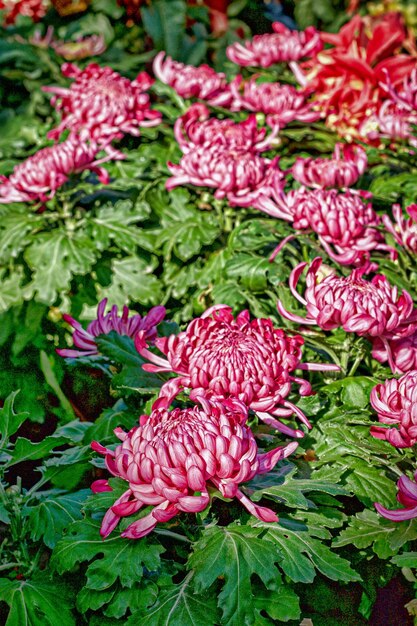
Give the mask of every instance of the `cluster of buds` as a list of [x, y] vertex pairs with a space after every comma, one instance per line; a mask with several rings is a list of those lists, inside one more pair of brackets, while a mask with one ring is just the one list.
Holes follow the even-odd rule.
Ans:
[[139, 135], [141, 126], [154, 126], [160, 123], [161, 113], [150, 109], [150, 100], [146, 90], [152, 85], [152, 80], [146, 72], [141, 72], [133, 82], [107, 67], [102, 67], [93, 63], [82, 70], [69, 62], [62, 65], [62, 74], [75, 80], [70, 87], [43, 87], [44, 91], [55, 94], [51, 102], [62, 115], [61, 123], [47, 135], [55, 140], [66, 130], [79, 133], [82, 138], [93, 139], [99, 143], [105, 143], [115, 138], [119, 138], [125, 133]]
[[322, 41], [320, 35], [314, 27], [308, 27], [304, 32], [292, 31], [279, 22], [275, 22], [272, 26], [275, 33], [270, 34], [256, 35], [250, 40], [243, 43], [235, 43], [229, 46], [226, 51], [227, 57], [233, 62], [242, 67], [251, 66], [256, 66], [265, 68], [277, 63], [298, 61], [302, 59], [316, 55], [323, 47]]
[[382, 384], [376, 385], [372, 390], [370, 398], [372, 406], [377, 413], [379, 422], [395, 427], [387, 428], [380, 426], [372, 426], [370, 432], [375, 437], [386, 441], [398, 448], [413, 447], [417, 442], [417, 371], [413, 371], [406, 374], [399, 379], [391, 379]]
[[40, 150], [15, 167], [10, 177], [0, 176], [0, 203], [23, 202], [39, 201], [44, 202], [53, 198], [57, 189], [66, 183], [71, 175], [87, 170], [95, 172], [101, 182], [105, 184], [109, 182], [108, 172], [99, 165], [105, 162], [118, 157], [118, 153], [114, 152], [108, 144], [106, 148], [107, 153], [101, 160], [96, 157], [102, 146], [98, 146], [96, 142], [83, 140], [78, 136], [74, 134], [63, 142]]

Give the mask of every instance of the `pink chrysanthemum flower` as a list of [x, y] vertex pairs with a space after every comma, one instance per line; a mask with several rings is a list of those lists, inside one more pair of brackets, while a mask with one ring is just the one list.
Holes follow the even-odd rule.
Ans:
[[332, 158], [328, 159], [298, 158], [293, 166], [291, 171], [294, 178], [304, 186], [316, 188], [337, 188], [350, 187], [356, 183], [359, 178], [365, 171], [367, 167], [367, 158], [366, 153], [360, 146], [336, 144]]
[[230, 151], [239, 151], [257, 153], [270, 149], [277, 135], [277, 130], [266, 137], [266, 128], [258, 129], [255, 115], [251, 115], [245, 121], [236, 123], [229, 118], [223, 119], [211, 118], [208, 109], [202, 104], [193, 104], [185, 114], [177, 119], [174, 126], [174, 133], [177, 141], [183, 153], [187, 153], [198, 146], [217, 147]]
[[218, 73], [212, 68], [205, 64], [196, 67], [175, 61], [170, 56], [165, 56], [165, 52], [161, 52], [156, 55], [153, 64], [153, 70], [156, 77], [162, 82], [170, 86], [183, 98], [198, 98], [206, 101], [213, 106], [217, 106], [228, 107], [232, 99], [228, 84], [224, 73]]
[[410, 218], [406, 218], [403, 214], [400, 205], [397, 204], [392, 206], [392, 209], [395, 222], [394, 225], [388, 216], [384, 215], [382, 219], [386, 228], [394, 237], [396, 242], [414, 255], [417, 254], [417, 204], [413, 204], [405, 208]]
[[371, 405], [378, 414], [379, 422], [389, 425], [394, 425], [394, 428], [385, 428], [381, 426], [372, 426], [370, 432], [374, 437], [387, 441], [394, 446], [400, 448], [413, 447], [417, 442], [417, 371], [412, 371], [398, 379], [387, 380], [384, 384], [378, 384], [372, 390], [370, 396]]
[[306, 101], [306, 93], [301, 92], [291, 85], [276, 83], [259, 83], [253, 78], [243, 84], [243, 88], [241, 92], [242, 77], [238, 76], [230, 85], [234, 98], [231, 108], [236, 111], [243, 109], [254, 112], [261, 112], [265, 114], [267, 124], [274, 128], [282, 128], [288, 123], [295, 120], [307, 123], [317, 121], [320, 117], [320, 113], [312, 110], [312, 104]]
[[400, 296], [397, 287], [391, 285], [384, 275], [375, 275], [369, 282], [362, 277], [369, 271], [369, 263], [353, 270], [348, 277], [340, 277], [334, 271], [324, 277], [320, 271], [322, 259], [317, 256], [309, 266], [306, 277], [306, 288], [303, 299], [295, 290], [301, 275], [308, 264], [300, 263], [291, 273], [289, 284], [291, 291], [295, 298], [307, 308], [307, 318], [287, 312], [280, 301], [277, 310], [286, 318], [297, 323], [319, 325], [324, 331], [342, 327], [345, 331], [372, 338], [379, 337], [386, 345], [388, 339], [398, 338], [406, 333], [411, 334], [416, 328], [417, 313], [414, 309], [412, 298], [404, 289]]
[[273, 27], [274, 33], [270, 34], [255, 35], [252, 40], [245, 41], [243, 45], [240, 43], [235, 43], [229, 46], [226, 50], [227, 57], [233, 62], [240, 66], [244, 67], [249, 66], [268, 67], [275, 63], [288, 62], [297, 61], [304, 58], [313, 56], [322, 49], [323, 45], [319, 34], [314, 27], [309, 27], [303, 32], [292, 31], [279, 22], [274, 22]]
[[65, 63], [62, 67], [62, 72], [66, 77], [73, 78], [74, 82], [69, 88], [59, 87], [43, 87], [44, 91], [55, 94], [51, 101], [52, 105], [62, 113], [62, 120], [58, 127], [48, 133], [49, 138], [56, 139], [67, 129], [79, 132], [82, 137], [91, 138], [100, 141], [121, 137], [123, 133], [128, 133], [138, 136], [140, 132], [140, 127], [154, 126], [160, 123], [161, 116], [159, 112], [150, 109], [150, 100], [146, 90], [152, 85], [152, 79], [144, 72], [140, 73], [135, 80], [131, 81], [114, 71], [109, 67], [101, 67], [95, 63], [90, 64], [83, 70], [70, 63]]
[[287, 400], [293, 382], [300, 384], [300, 395], [309, 395], [313, 392], [308, 381], [293, 375], [296, 369], [334, 371], [340, 369], [336, 365], [301, 363], [301, 347], [304, 342], [300, 336], [288, 337], [283, 330], [275, 328], [270, 319], [257, 319], [250, 321], [248, 310], [241, 312], [235, 319], [229, 306], [217, 305], [207, 310], [200, 318], [193, 320], [184, 332], [165, 338], [158, 338], [154, 343], [164, 355], [164, 359], [148, 351], [143, 333], [138, 333], [135, 343], [139, 353], [151, 362], [142, 367], [148, 372], [175, 372], [179, 377], [170, 380], [162, 386], [156, 406], [168, 406], [182, 388], [191, 388], [191, 397], [207, 395], [225, 399], [237, 398], [257, 413], [260, 418], [278, 430], [292, 436], [303, 436], [302, 431], [295, 431], [272, 417], [288, 417], [295, 413], [307, 427], [311, 427], [304, 414], [293, 404]]
[[91, 356], [99, 354], [99, 350], [95, 340], [98, 336], [114, 331], [121, 335], [127, 336], [134, 339], [139, 331], [143, 331], [144, 335], [149, 342], [153, 343], [157, 335], [157, 331], [156, 327], [164, 318], [167, 310], [162, 306], [158, 306], [151, 308], [149, 312], [143, 318], [140, 314], [135, 314], [129, 317], [129, 310], [127, 306], [123, 307], [122, 316], [118, 315], [118, 308], [115, 304], [111, 309], [109, 313], [104, 314], [108, 300], [105, 297], [99, 304], [97, 310], [97, 318], [94, 320], [84, 329], [80, 323], [69, 315], [64, 314], [63, 318], [74, 330], [72, 337], [74, 346], [80, 350], [68, 349], [57, 349], [57, 353], [61, 356], [67, 358], [74, 358], [84, 356]]
[[372, 357], [376, 359], [379, 363], [384, 363], [388, 362], [393, 374], [403, 374], [417, 369], [417, 331], [408, 336], [406, 334], [408, 330], [406, 325], [404, 337], [398, 339], [383, 341], [377, 337], [372, 340]]
[[11, 25], [15, 23], [18, 16], [21, 15], [25, 17], [29, 17], [33, 22], [37, 22], [44, 17], [50, 5], [49, 0], [0, 0], [0, 11], [5, 11], [4, 20], [4, 25]]
[[78, 38], [75, 42], [70, 41], [52, 40], [51, 45], [55, 52], [68, 61], [80, 60], [85, 58], [102, 54], [107, 48], [104, 37], [101, 35], [92, 35], [84, 38]]
[[57, 189], [66, 183], [71, 175], [88, 169], [96, 173], [100, 181], [106, 185], [109, 181], [108, 172], [99, 166], [104, 162], [120, 157], [119, 153], [114, 153], [108, 145], [107, 150], [107, 155], [99, 160], [95, 158], [100, 149], [94, 142], [81, 141], [78, 136], [72, 135], [62, 143], [49, 147], [43, 148], [15, 167], [10, 177], [0, 176], [0, 203], [23, 202], [39, 201], [44, 202], [53, 198]]
[[405, 521], [417, 518], [417, 470], [414, 475], [414, 481], [404, 475], [401, 476], [397, 482], [398, 491], [397, 496], [397, 500], [405, 507], [401, 509], [390, 510], [378, 503], [374, 503], [375, 507], [380, 515], [392, 521], [398, 522]]
[[391, 100], [387, 100], [382, 105], [377, 112], [367, 117], [360, 126], [360, 133], [361, 137], [366, 138], [367, 142], [374, 145], [379, 145], [382, 139], [386, 139], [395, 142], [406, 142], [415, 147], [416, 143], [411, 124], [412, 121], [407, 113], [399, 109]]
[[227, 198], [231, 205], [244, 207], [253, 206], [262, 198], [268, 196], [276, 197], [281, 191], [283, 183], [284, 175], [278, 166], [278, 157], [272, 160], [264, 158], [256, 154], [241, 150], [229, 150], [215, 146], [200, 146], [183, 155], [178, 165], [168, 162], [168, 166], [173, 176], [166, 181], [166, 188], [170, 190], [180, 185], [189, 184], [200, 187], [209, 187], [215, 189], [214, 196], [218, 199]]
[[[311, 230], [318, 235], [321, 244], [327, 253], [333, 260], [342, 265], [350, 265], [361, 264], [366, 254], [374, 250], [385, 250], [391, 252], [391, 257], [396, 258], [396, 251], [385, 243], [384, 237], [377, 229], [380, 222], [370, 203], [364, 203], [359, 194], [348, 191], [341, 193], [334, 189], [330, 190], [308, 190], [300, 188], [278, 198], [278, 202], [274, 203], [270, 198], [264, 198], [256, 206], [270, 215], [293, 222], [293, 227], [298, 230]], [[277, 247], [281, 249], [282, 243]]]
[[[200, 405], [182, 410], [178, 408], [169, 411], [165, 408], [153, 410], [150, 416], [142, 416], [140, 426], [133, 428], [128, 434], [119, 428], [114, 431], [122, 442], [114, 451], [105, 448], [96, 442], [92, 444], [94, 450], [105, 455], [107, 468], [113, 475], [128, 481], [128, 489], [107, 512], [103, 520], [100, 533], [104, 537], [108, 536], [116, 526], [121, 518], [136, 513], [144, 506], [153, 505], [152, 511], [137, 521], [133, 522], [121, 535], [126, 538], [135, 539], [142, 537], [152, 531], [158, 523], [168, 521], [180, 512], [194, 513], [202, 511], [208, 506], [210, 499], [208, 487], [216, 487], [225, 498], [238, 498], [250, 513], [263, 521], [272, 522], [278, 521], [277, 515], [270, 509], [256, 505], [239, 489], [239, 484], [251, 480], [255, 475], [269, 472], [278, 461], [292, 453], [298, 445], [294, 442], [260, 455], [251, 429], [246, 426], [247, 408], [238, 401], [222, 403], [199, 398]], [[102, 491], [107, 488], [100, 480], [97, 485], [93, 483], [92, 490]]]

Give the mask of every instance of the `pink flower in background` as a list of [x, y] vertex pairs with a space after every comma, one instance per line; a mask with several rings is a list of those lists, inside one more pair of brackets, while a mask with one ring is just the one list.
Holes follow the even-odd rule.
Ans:
[[115, 153], [107, 146], [108, 155], [97, 160], [96, 155], [101, 148], [93, 142], [86, 143], [73, 134], [62, 143], [41, 149], [21, 163], [15, 166], [12, 174], [8, 178], [0, 175], [0, 203], [23, 202], [39, 201], [44, 202], [53, 198], [57, 189], [66, 183], [71, 175], [88, 169], [96, 173], [100, 181], [106, 185], [109, 181], [109, 176], [106, 170], [99, 165], [113, 158], [120, 158], [119, 153]]
[[223, 119], [211, 118], [208, 109], [202, 104], [193, 104], [185, 114], [177, 119], [174, 126], [175, 137], [183, 153], [187, 153], [199, 146], [204, 146], [212, 148], [216, 146], [229, 151], [259, 152], [270, 149], [276, 137], [277, 131], [266, 137], [266, 129], [258, 129], [255, 115], [249, 116], [245, 121], [236, 123], [229, 118]]
[[328, 159], [323, 158], [315, 159], [311, 157], [307, 158], [298, 158], [293, 166], [291, 171], [294, 178], [304, 186], [318, 188], [324, 188], [328, 187], [335, 188], [350, 187], [356, 183], [359, 178], [365, 171], [367, 167], [367, 158], [366, 153], [362, 147], [353, 145], [343, 144], [336, 144], [332, 158]]
[[227, 57], [233, 62], [243, 67], [249, 66], [268, 67], [276, 63], [297, 61], [307, 57], [313, 56], [322, 49], [323, 45], [319, 34], [314, 27], [308, 27], [304, 32], [292, 31], [279, 22], [274, 22], [273, 27], [274, 33], [270, 34], [256, 35], [250, 40], [246, 41], [242, 44], [237, 42], [229, 46], [226, 50]]
[[400, 111], [389, 99], [383, 103], [378, 112], [374, 113], [365, 119], [361, 125], [359, 132], [361, 137], [366, 139], [368, 143], [379, 146], [382, 139], [387, 139], [396, 142], [406, 142], [415, 147], [416, 141], [414, 137], [409, 117], [404, 111]]
[[37, 22], [45, 16], [50, 4], [49, 0], [0, 0], [0, 11], [4, 11], [5, 13], [3, 20], [5, 26], [15, 24], [17, 18], [19, 15], [31, 18], [33, 22]]
[[417, 204], [412, 204], [405, 208], [410, 218], [406, 218], [403, 214], [400, 205], [397, 204], [392, 206], [392, 209], [395, 222], [394, 225], [388, 216], [384, 215], [382, 219], [386, 228], [394, 237], [396, 242], [414, 255], [417, 254]]
[[218, 199], [227, 198], [230, 204], [237, 206], [255, 206], [258, 201], [265, 196], [275, 196], [281, 192], [284, 176], [283, 172], [278, 168], [278, 157], [271, 161], [256, 154], [242, 150], [228, 150], [213, 144], [213, 146], [201, 146], [193, 149], [183, 155], [178, 165], [168, 162], [168, 166], [173, 176], [166, 181], [166, 187], [169, 191], [179, 185], [190, 184], [200, 187], [209, 187], [215, 189], [214, 196]]
[[[290, 455], [298, 445], [294, 442], [263, 454], [259, 453], [253, 434], [246, 424], [247, 408], [238, 401], [219, 402], [198, 398], [199, 405], [192, 408], [168, 410], [164, 408], [154, 409], [150, 416], [142, 416], [139, 426], [126, 433], [119, 428], [114, 432], [122, 442], [114, 451], [105, 448], [96, 442], [92, 444], [94, 450], [105, 455], [107, 468], [113, 475], [128, 481], [128, 489], [105, 514], [100, 533], [104, 538], [113, 531], [121, 517], [132, 515], [145, 506], [153, 506], [152, 511], [127, 527], [121, 536], [132, 539], [140, 538], [152, 531], [159, 522], [167, 522], [180, 512], [194, 513], [203, 511], [210, 502], [208, 487], [217, 488], [225, 498], [237, 498], [251, 514], [266, 522], [278, 521], [277, 515], [270, 509], [256, 505], [238, 488], [241, 483], [251, 480], [254, 476], [270, 471], [278, 461]], [[99, 492], [107, 489], [102, 480], [92, 484], [93, 491]]]
[[417, 371], [412, 371], [397, 379], [388, 380], [383, 384], [379, 384], [374, 387], [370, 396], [371, 405], [378, 414], [378, 419], [381, 423], [395, 426], [392, 428], [386, 428], [379, 426], [371, 426], [370, 433], [376, 438], [385, 440], [397, 448], [413, 447], [417, 442]]
[[121, 137], [123, 133], [128, 133], [138, 136], [140, 132], [140, 127], [154, 126], [160, 123], [161, 116], [159, 112], [150, 109], [150, 99], [146, 91], [151, 85], [153, 81], [145, 72], [140, 73], [135, 80], [131, 81], [114, 71], [109, 67], [101, 67], [95, 63], [90, 64], [83, 70], [72, 64], [66, 62], [62, 67], [62, 73], [67, 77], [75, 79], [70, 87], [43, 87], [44, 91], [55, 94], [51, 101], [52, 105], [62, 113], [62, 120], [58, 127], [48, 133], [49, 138], [56, 139], [67, 129], [79, 132], [81, 137], [91, 138], [99, 142]]
[[103, 53], [107, 48], [104, 37], [101, 35], [93, 35], [83, 38], [78, 38], [75, 42], [69, 41], [54, 40], [51, 42], [51, 46], [55, 51], [56, 53], [64, 58], [68, 61], [78, 60], [93, 56], [97, 56]]
[[[413, 370], [417, 370], [417, 330], [411, 334], [398, 339], [383, 341], [377, 337], [372, 339], [372, 357], [381, 363], [388, 363], [391, 369], [394, 374], [402, 374]], [[406, 332], [408, 332], [406, 326]]]
[[275, 328], [270, 319], [257, 319], [250, 321], [248, 310], [241, 312], [235, 319], [229, 306], [217, 305], [207, 310], [200, 318], [193, 320], [184, 332], [165, 338], [158, 338], [154, 343], [166, 358], [162, 358], [148, 351], [143, 333], [138, 333], [135, 343], [139, 353], [151, 362], [142, 367], [148, 372], [175, 372], [179, 377], [170, 380], [162, 386], [156, 406], [168, 406], [182, 388], [191, 388], [191, 398], [202, 395], [223, 398], [237, 398], [254, 411], [264, 421], [280, 431], [293, 436], [303, 436], [302, 431], [295, 431], [275, 419], [275, 417], [288, 417], [295, 413], [307, 427], [311, 427], [304, 414], [293, 404], [287, 400], [293, 382], [300, 384], [300, 395], [310, 395], [313, 391], [307, 381], [292, 374], [295, 369], [333, 371], [340, 369], [336, 365], [301, 363], [301, 347], [304, 341], [300, 336], [288, 337], [283, 330]]
[[361, 336], [379, 337], [386, 346], [388, 340], [411, 334], [416, 328], [417, 313], [414, 309], [413, 302], [409, 294], [404, 290], [399, 296], [397, 287], [391, 285], [385, 276], [376, 274], [369, 282], [362, 277], [369, 271], [369, 263], [353, 270], [348, 277], [340, 277], [334, 271], [323, 277], [321, 270], [322, 259], [318, 256], [309, 266], [306, 276], [306, 288], [303, 299], [295, 290], [301, 275], [308, 264], [300, 263], [291, 273], [289, 284], [292, 293], [296, 299], [307, 308], [307, 318], [287, 312], [280, 301], [277, 310], [287, 319], [302, 324], [316, 324], [324, 330], [331, 330], [341, 327], [347, 332], [353, 332]]
[[404, 507], [403, 509], [391, 510], [387, 509], [378, 503], [375, 503], [375, 507], [380, 515], [392, 521], [399, 522], [417, 518], [417, 470], [414, 475], [414, 481], [404, 475], [400, 477], [397, 483], [398, 490], [397, 499]]
[[114, 331], [121, 335], [127, 336], [134, 339], [139, 331], [143, 331], [144, 335], [149, 342], [153, 343], [157, 335], [157, 331], [156, 327], [164, 318], [167, 310], [162, 306], [158, 306], [151, 308], [149, 312], [143, 318], [140, 314], [135, 314], [129, 317], [129, 310], [127, 306], [124, 306], [120, 317], [118, 313], [118, 308], [115, 304], [105, 316], [104, 312], [107, 304], [107, 299], [103, 299], [99, 304], [97, 310], [97, 318], [93, 321], [84, 329], [80, 323], [69, 315], [64, 314], [63, 319], [75, 329], [72, 337], [74, 346], [80, 350], [66, 349], [58, 349], [57, 352], [60, 356], [67, 358], [74, 358], [84, 356], [99, 355], [99, 349], [95, 341], [98, 336]]
[[242, 77], [238, 76], [230, 85], [234, 99], [231, 106], [232, 110], [245, 110], [265, 113], [268, 126], [281, 128], [290, 122], [295, 120], [307, 123], [317, 121], [320, 117], [320, 113], [312, 110], [312, 104], [307, 101], [307, 94], [300, 91], [291, 85], [276, 83], [259, 83], [253, 78], [243, 84], [242, 90]]
[[224, 73], [218, 73], [212, 68], [205, 64], [196, 67], [175, 61], [169, 56], [165, 56], [165, 52], [159, 52], [156, 56], [153, 63], [153, 70], [156, 77], [162, 82], [170, 86], [183, 98], [198, 98], [206, 101], [213, 106], [219, 106], [228, 107], [232, 99], [228, 84]]

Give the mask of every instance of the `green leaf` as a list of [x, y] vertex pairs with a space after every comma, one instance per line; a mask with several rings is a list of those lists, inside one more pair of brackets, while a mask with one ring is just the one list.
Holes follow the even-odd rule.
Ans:
[[150, 6], [145, 6], [141, 7], [141, 15], [146, 32], [150, 35], [157, 50], [165, 50], [168, 55], [176, 59], [181, 55], [181, 46], [185, 35], [186, 5], [183, 0], [170, 0], [170, 2], [165, 2], [162, 0], [154, 0]]
[[120, 426], [130, 430], [138, 421], [138, 414], [128, 409], [124, 401], [120, 398], [112, 408], [105, 409], [100, 416], [90, 427], [85, 437], [85, 442], [89, 442], [96, 440], [102, 442], [110, 437], [114, 442], [114, 429]]
[[28, 412], [15, 413], [13, 407], [15, 398], [19, 392], [17, 391], [8, 396], [5, 401], [3, 408], [0, 408], [0, 432], [1, 436], [0, 443], [0, 448], [3, 448], [8, 441], [10, 436], [14, 434], [28, 417]]
[[12, 306], [20, 304], [23, 302], [23, 295], [21, 286], [23, 275], [23, 266], [14, 266], [11, 275], [7, 277], [7, 273], [5, 269], [0, 269], [0, 281], [1, 285], [0, 300], [0, 313], [8, 310]]
[[290, 620], [298, 620], [301, 613], [299, 603], [299, 599], [296, 593], [288, 586], [280, 585], [276, 589], [271, 591], [258, 588], [255, 594], [254, 601], [257, 617], [255, 623], [258, 624], [258, 621], [261, 617], [261, 612], [267, 612], [272, 619], [282, 622], [286, 622]]
[[235, 279], [243, 285], [247, 289], [252, 292], [263, 292], [267, 286], [267, 275], [272, 267], [267, 258], [241, 253], [243, 254], [235, 254], [231, 260], [226, 263], [226, 271], [228, 276]]
[[103, 540], [99, 533], [100, 529], [100, 523], [93, 520], [82, 520], [74, 523], [69, 527], [66, 535], [56, 545], [51, 560], [51, 566], [60, 573], [70, 570], [78, 563], [94, 560], [88, 567], [86, 572], [87, 580], [86, 587], [97, 591], [108, 589], [118, 578], [122, 585], [129, 588], [142, 578], [144, 566], [150, 571], [158, 570], [160, 560], [160, 555], [164, 550], [161, 545], [151, 543], [146, 537], [137, 542], [116, 536]]
[[116, 618], [120, 618], [124, 616], [128, 610], [133, 613], [138, 610], [145, 608], [147, 612], [149, 606], [153, 605], [157, 599], [158, 595], [158, 588], [156, 584], [148, 580], [143, 580], [140, 585], [136, 585], [129, 589], [128, 588], [118, 589], [114, 594], [108, 605], [103, 611], [106, 616]]
[[76, 621], [71, 611], [72, 602], [69, 593], [69, 588], [56, 581], [52, 582], [46, 575], [40, 575], [32, 580], [18, 580], [0, 579], [0, 600], [9, 605], [10, 611], [4, 626], [62, 626], [76, 626]]
[[399, 567], [403, 567], [416, 568], [417, 570], [417, 552], [406, 552], [399, 555], [394, 556], [391, 560], [393, 563]]
[[51, 497], [38, 503], [36, 506], [30, 507], [29, 523], [31, 531], [31, 538], [37, 542], [42, 537], [44, 542], [49, 548], [53, 548], [62, 535], [64, 529], [73, 522], [82, 518], [81, 505], [91, 493], [90, 489], [85, 489], [77, 492]]
[[367, 505], [371, 506], [373, 502], [379, 502], [385, 506], [389, 506], [395, 499], [397, 490], [395, 482], [386, 476], [383, 469], [368, 464], [364, 461], [356, 458], [352, 460], [350, 472], [346, 478], [346, 482], [357, 497]]
[[181, 583], [161, 590], [156, 603], [145, 611], [141, 611], [132, 615], [127, 621], [127, 626], [136, 626], [140, 624], [144, 626], [203, 626], [217, 626], [218, 622], [219, 624], [214, 596], [200, 595], [195, 593], [193, 587], [192, 571], [190, 572]]
[[316, 569], [322, 574], [332, 580], [341, 580], [346, 582], [360, 580], [360, 576], [351, 568], [349, 562], [332, 551], [321, 539], [331, 536], [323, 529], [309, 527], [305, 530], [294, 530], [284, 527], [280, 524], [271, 524], [257, 523], [256, 527], [267, 529], [264, 539], [273, 542], [282, 555], [280, 566], [284, 572], [288, 576], [295, 582], [311, 583], [314, 579], [316, 574]]
[[223, 588], [219, 596], [219, 606], [223, 611], [222, 625], [235, 626], [241, 625], [252, 618], [254, 609], [251, 576], [256, 573], [267, 588], [272, 589], [279, 574], [274, 562], [280, 560], [280, 552], [272, 542], [259, 538], [262, 530], [247, 526], [230, 525], [226, 527], [212, 527], [206, 529], [203, 537], [193, 545], [193, 552], [189, 558], [188, 565], [195, 571], [194, 582], [198, 594], [209, 588], [218, 577], [223, 576], [225, 580]]
[[86, 274], [91, 268], [96, 259], [97, 251], [93, 241], [87, 236], [79, 231], [71, 234], [62, 229], [39, 234], [30, 247], [26, 249], [24, 256], [29, 266], [33, 271], [32, 281], [24, 288], [24, 295], [26, 299], [35, 298], [39, 301], [48, 304], [52, 304], [59, 293], [66, 291], [69, 287], [72, 277], [77, 274]]
[[154, 269], [154, 265], [141, 258], [135, 257], [127, 257], [121, 260], [117, 259], [112, 261], [112, 282], [110, 286], [105, 288], [100, 288], [100, 299], [106, 297], [112, 303], [121, 307], [129, 301], [136, 301], [146, 305], [155, 305], [160, 303], [162, 299], [161, 286], [160, 282], [153, 273]]
[[17, 210], [16, 209], [11, 213], [2, 216], [0, 223], [0, 264], [7, 264], [11, 259], [16, 258], [23, 249], [32, 241], [28, 235], [32, 229], [37, 228], [42, 221], [41, 216], [30, 213], [26, 205]]
[[14, 448], [10, 453], [12, 458], [7, 463], [7, 468], [19, 463], [30, 460], [35, 460], [43, 458], [49, 454], [51, 450], [68, 442], [68, 440], [64, 437], [47, 436], [42, 441], [35, 443], [23, 437], [19, 437], [16, 441]]
[[128, 253], [135, 253], [137, 246], [139, 246], [152, 251], [152, 246], [142, 230], [135, 225], [144, 218], [144, 214], [135, 209], [131, 200], [120, 200], [114, 205], [106, 206], [101, 208], [97, 211], [97, 215], [90, 220], [92, 236], [98, 249], [107, 250], [112, 242], [118, 247]]

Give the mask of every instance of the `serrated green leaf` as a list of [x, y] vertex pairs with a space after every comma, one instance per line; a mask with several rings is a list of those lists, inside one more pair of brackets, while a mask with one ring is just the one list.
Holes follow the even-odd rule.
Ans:
[[274, 620], [281, 622], [285, 622], [298, 619], [301, 613], [299, 603], [299, 598], [293, 589], [287, 586], [279, 585], [276, 589], [271, 591], [258, 588], [255, 594], [254, 601], [257, 617], [255, 623], [257, 626], [259, 620], [261, 611], [267, 613]]
[[[314, 579], [316, 574], [316, 569], [322, 574], [332, 580], [353, 581], [360, 580], [360, 576], [352, 569], [348, 561], [342, 558], [328, 547], [325, 542], [311, 535], [312, 529], [296, 531], [283, 527], [279, 524], [272, 524], [257, 523], [255, 527], [261, 527], [268, 530], [264, 538], [274, 543], [283, 556], [280, 565], [284, 573], [295, 582], [311, 583]], [[318, 529], [314, 529], [313, 533], [322, 539], [327, 535]]]
[[85, 489], [77, 492], [48, 498], [38, 503], [36, 506], [30, 507], [29, 523], [32, 539], [36, 541], [42, 538], [44, 542], [49, 548], [53, 548], [62, 535], [63, 531], [73, 522], [82, 518], [81, 505], [91, 493], [90, 489]]
[[102, 442], [110, 437], [114, 442], [114, 434], [113, 432], [116, 427], [123, 427], [127, 430], [129, 430], [138, 422], [138, 412], [134, 411], [128, 410], [127, 406], [123, 400], [118, 400], [112, 408], [105, 409], [97, 420], [90, 426], [85, 438], [85, 442], [89, 442], [96, 440]]
[[397, 489], [395, 482], [388, 478], [382, 469], [371, 465], [361, 460], [356, 458], [352, 459], [351, 470], [346, 478], [346, 482], [357, 497], [366, 504], [370, 505], [374, 502], [379, 502], [385, 506], [389, 506], [395, 499]]
[[141, 611], [132, 615], [126, 622], [127, 626], [138, 626], [138, 624], [145, 626], [203, 626], [215, 626], [219, 623], [214, 595], [200, 595], [195, 593], [193, 586], [192, 571], [185, 578], [182, 583], [161, 590], [156, 603], [145, 611]]
[[61, 626], [76, 626], [76, 621], [71, 611], [71, 600], [69, 588], [57, 582], [52, 582], [46, 575], [41, 575], [31, 580], [18, 580], [0, 579], [0, 600], [9, 605], [10, 610], [4, 626]]
[[134, 253], [138, 246], [148, 250], [153, 250], [152, 243], [143, 231], [135, 225], [144, 218], [143, 212], [138, 211], [130, 200], [120, 200], [114, 205], [106, 206], [99, 209], [95, 217], [92, 217], [90, 221], [92, 236], [99, 250], [106, 250], [112, 242], [118, 247], [128, 253]]
[[164, 550], [160, 545], [148, 542], [147, 537], [140, 541], [133, 541], [116, 536], [103, 540], [99, 533], [100, 529], [100, 522], [85, 519], [74, 523], [69, 527], [66, 535], [56, 545], [51, 560], [51, 566], [60, 573], [71, 570], [77, 563], [94, 560], [88, 567], [86, 572], [87, 580], [86, 586], [90, 589], [98, 590], [109, 589], [118, 578], [122, 585], [129, 588], [142, 578], [144, 566], [150, 571], [154, 571], [159, 567], [160, 555]]
[[136, 611], [145, 609], [147, 613], [148, 608], [154, 604], [158, 596], [158, 588], [156, 584], [148, 580], [145, 580], [141, 582], [141, 585], [134, 586], [130, 589], [125, 588], [117, 590], [103, 612], [107, 617], [120, 618], [124, 616], [128, 610], [133, 613]]
[[391, 560], [393, 563], [399, 567], [417, 568], [417, 552], [406, 552], [399, 555], [394, 556]]
[[1, 437], [0, 442], [0, 449], [3, 448], [8, 441], [10, 436], [14, 434], [28, 417], [30, 415], [26, 412], [16, 413], [14, 411], [14, 400], [19, 392], [17, 391], [8, 396], [5, 400], [4, 405], [0, 410], [0, 433]]
[[2, 216], [0, 223], [0, 264], [7, 264], [12, 258], [16, 258], [23, 249], [30, 243], [31, 239], [28, 235], [31, 230], [39, 226], [42, 220], [41, 216], [32, 213], [28, 211], [27, 206], [24, 207]]
[[112, 261], [112, 281], [109, 287], [100, 289], [100, 298], [107, 297], [109, 301], [120, 307], [127, 303], [130, 300], [137, 301], [146, 305], [155, 305], [160, 303], [162, 299], [161, 286], [160, 281], [153, 274], [154, 264], [147, 262], [143, 259], [135, 257], [127, 257], [123, 259], [116, 259]]
[[8, 310], [12, 306], [20, 304], [23, 302], [23, 296], [21, 284], [23, 277], [23, 266], [14, 266], [13, 271], [9, 277], [5, 269], [0, 269], [0, 313]]
[[229, 626], [238, 626], [253, 618], [253, 595], [251, 587], [251, 576], [256, 573], [267, 588], [274, 588], [275, 582], [279, 574], [274, 563], [280, 559], [279, 549], [269, 541], [258, 538], [262, 531], [249, 526], [240, 526], [230, 525], [226, 527], [213, 527], [206, 530], [203, 537], [193, 545], [193, 552], [189, 558], [188, 565], [195, 571], [194, 582], [197, 593], [209, 588], [219, 576], [224, 576], [225, 582], [219, 597], [219, 606], [223, 612], [222, 624]]
[[41, 459], [48, 455], [53, 449], [69, 442], [66, 438], [62, 437], [48, 436], [41, 441], [35, 443], [26, 438], [20, 437], [17, 439], [13, 450], [10, 453], [12, 458], [7, 463], [7, 467], [10, 467], [14, 465], [25, 461]]
[[242, 284], [244, 288], [252, 292], [263, 292], [267, 286], [267, 277], [270, 270], [271, 266], [267, 258], [242, 253], [236, 254], [226, 263], [226, 272], [229, 277], [236, 280]]

